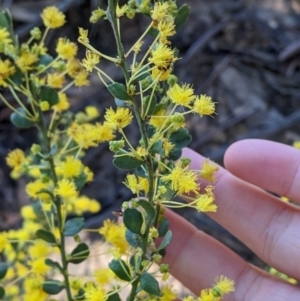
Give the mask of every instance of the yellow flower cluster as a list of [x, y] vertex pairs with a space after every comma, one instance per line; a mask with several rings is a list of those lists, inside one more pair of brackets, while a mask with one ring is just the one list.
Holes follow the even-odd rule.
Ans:
[[189, 296], [184, 298], [183, 301], [219, 301], [223, 300], [223, 297], [228, 294], [234, 291], [235, 289], [235, 285], [234, 281], [224, 276], [220, 276], [219, 278], [218, 276], [213, 287], [208, 289], [202, 289], [200, 293], [200, 296], [198, 297]]
[[116, 250], [115, 251], [120, 254], [125, 254], [128, 250], [128, 243], [125, 238], [125, 233], [126, 229], [124, 225], [115, 223], [110, 220], [105, 220], [103, 226], [99, 229], [99, 233], [104, 237], [106, 242], [113, 245], [113, 246]]

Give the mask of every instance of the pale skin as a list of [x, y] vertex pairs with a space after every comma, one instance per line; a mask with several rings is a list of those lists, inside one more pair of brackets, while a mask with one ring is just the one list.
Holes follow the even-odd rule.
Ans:
[[[300, 150], [282, 144], [264, 140], [247, 139], [236, 143], [230, 146], [225, 155], [224, 162], [226, 169], [220, 168], [216, 175], [215, 191], [218, 208], [217, 212], [208, 215], [223, 226], [255, 252], [267, 264], [300, 281], [300, 207], [282, 201], [266, 191], [287, 197], [296, 203], [300, 204]], [[172, 274], [198, 296], [202, 288], [211, 287], [216, 277], [222, 275], [234, 280], [236, 284], [236, 291], [228, 296], [223, 300], [238, 301], [300, 301], [300, 287], [293, 286], [274, 277], [246, 262], [232, 251], [214, 239], [200, 231], [180, 216], [170, 211], [167, 211], [173, 233], [173, 240], [167, 251], [164, 261], [170, 264]], [[190, 149], [186, 149], [183, 155], [192, 159], [191, 168], [198, 170], [205, 158]]]

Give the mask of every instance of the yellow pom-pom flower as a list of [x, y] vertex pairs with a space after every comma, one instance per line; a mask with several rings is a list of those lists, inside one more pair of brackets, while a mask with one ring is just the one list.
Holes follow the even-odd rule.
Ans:
[[53, 29], [58, 28], [64, 25], [66, 21], [65, 18], [65, 16], [58, 8], [54, 6], [49, 6], [51, 7], [46, 7], [43, 11], [41, 15], [41, 17], [46, 28]]
[[200, 116], [207, 115], [212, 115], [215, 111], [215, 104], [212, 100], [211, 97], [205, 95], [201, 95], [197, 97], [194, 103], [193, 110], [194, 112], [199, 114]]
[[167, 91], [167, 94], [168, 96], [174, 104], [181, 105], [190, 108], [191, 101], [192, 102], [195, 98], [194, 91], [188, 84], [184, 84], [180, 86], [176, 83]]
[[117, 130], [125, 128], [127, 126], [132, 122], [133, 116], [130, 110], [127, 108], [117, 107], [116, 111], [112, 108], [107, 109], [104, 117], [106, 121], [106, 124], [112, 128], [112, 129]]
[[62, 59], [64, 59], [68, 60], [74, 58], [77, 52], [78, 47], [77, 46], [75, 43], [69, 41], [68, 39], [64, 38], [59, 38], [58, 43], [56, 49], [56, 51]]

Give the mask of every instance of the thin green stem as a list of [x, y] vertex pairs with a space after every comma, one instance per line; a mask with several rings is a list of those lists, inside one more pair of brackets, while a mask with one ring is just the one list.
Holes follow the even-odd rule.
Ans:
[[[65, 239], [63, 231], [64, 225], [64, 220], [62, 214], [62, 208], [61, 204], [62, 201], [59, 196], [56, 196], [54, 203], [56, 207], [57, 211], [57, 218], [58, 226], [60, 233], [59, 249], [60, 249], [62, 265], [63, 269], [63, 274], [67, 296], [67, 301], [73, 301], [67, 267], [68, 265], [67, 256], [65, 246]], [[43, 115], [41, 110], [38, 109], [39, 118], [39, 122], [38, 126], [42, 135], [43, 144], [44, 150], [48, 155], [51, 148], [51, 143], [49, 138], [47, 129]], [[48, 160], [50, 167], [51, 176], [55, 186], [57, 185], [58, 179], [56, 174], [54, 161], [51, 155]]]
[[125, 57], [123, 43], [122, 45], [120, 33], [118, 27], [118, 23], [116, 13], [116, 6], [118, 1], [116, 0], [109, 0], [108, 3], [108, 8], [109, 18], [108, 18], [111, 24], [116, 42], [117, 46], [117, 50], [119, 59], [119, 63], [121, 67], [122, 68], [126, 83], [129, 81], [129, 73], [126, 66], [126, 62]]

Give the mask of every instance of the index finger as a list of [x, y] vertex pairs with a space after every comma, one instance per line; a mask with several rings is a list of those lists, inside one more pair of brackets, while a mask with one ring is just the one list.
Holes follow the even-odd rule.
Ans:
[[300, 203], [300, 150], [290, 146], [275, 142], [257, 139], [247, 139], [235, 143], [229, 147], [225, 155], [224, 161], [225, 165], [230, 172], [240, 178], [273, 193], [290, 198], [292, 201]]

